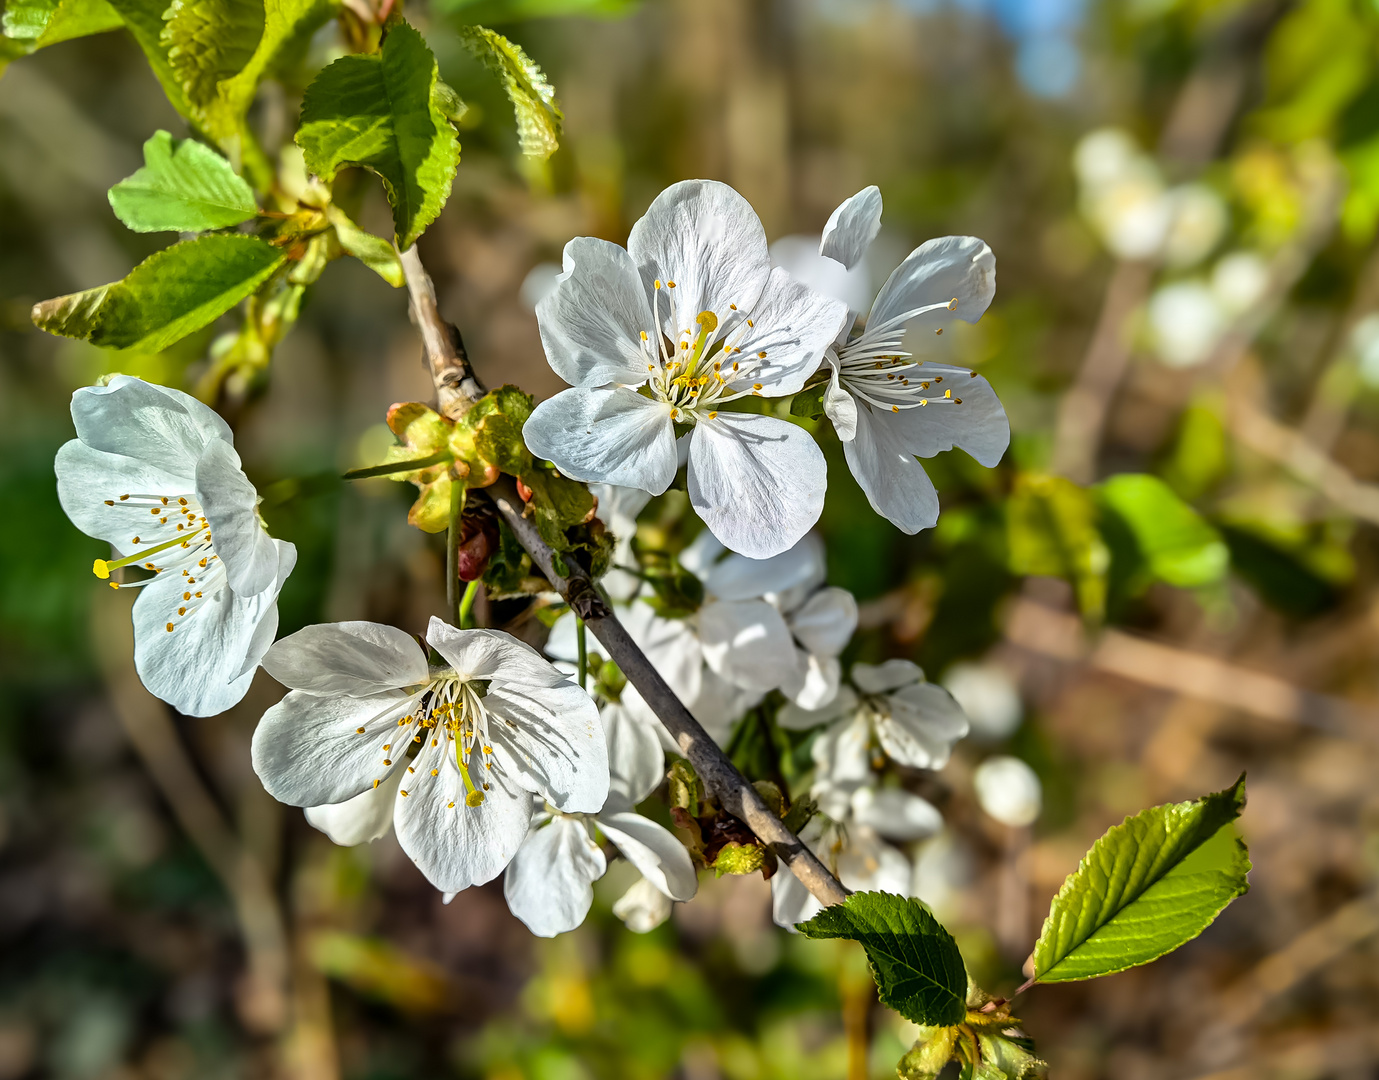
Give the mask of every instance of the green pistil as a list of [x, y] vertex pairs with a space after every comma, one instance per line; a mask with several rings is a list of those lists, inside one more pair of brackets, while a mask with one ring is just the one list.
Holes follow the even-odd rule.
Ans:
[[196, 532], [175, 538], [153, 547], [118, 560], [111, 561], [99, 559], [94, 560], [93, 567], [93, 574], [103, 580], [108, 579], [111, 571], [133, 563], [143, 561], [149, 556], [177, 545], [189, 545]]

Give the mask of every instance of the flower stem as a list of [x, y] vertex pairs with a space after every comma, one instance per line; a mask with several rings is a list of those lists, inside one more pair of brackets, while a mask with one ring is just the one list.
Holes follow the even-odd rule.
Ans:
[[586, 689], [588, 662], [586, 628], [583, 620], [576, 616], [578, 661], [578, 682], [581, 689]]
[[342, 475], [348, 480], [355, 480], [413, 471], [453, 461], [453, 455], [446, 449], [427, 456], [414, 459], [384, 463], [379, 465], [349, 470]]
[[468, 582], [458, 609], [458, 628], [463, 629], [472, 629], [474, 623], [472, 609], [481, 586], [480, 578]]
[[464, 487], [452, 479], [450, 489], [449, 521], [447, 535], [446, 581], [447, 605], [452, 617], [452, 624], [459, 628], [462, 624], [463, 604], [459, 588], [458, 551], [461, 541], [462, 528], [461, 521], [464, 502]]

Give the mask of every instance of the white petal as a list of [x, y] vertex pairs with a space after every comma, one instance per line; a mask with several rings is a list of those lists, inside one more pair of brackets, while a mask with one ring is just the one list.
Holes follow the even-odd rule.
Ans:
[[765, 695], [764, 691], [739, 687], [718, 676], [711, 669], [705, 669], [699, 695], [684, 701], [691, 713], [713, 740], [721, 746], [726, 745], [734, 727], [747, 711], [759, 704]]
[[796, 877], [787, 868], [781, 868], [771, 879], [773, 921], [780, 926], [795, 933], [796, 924], [807, 921], [822, 910], [822, 905]]
[[824, 392], [823, 405], [825, 414], [833, 425], [840, 441], [847, 443], [855, 438], [858, 424], [858, 403], [849, 392], [841, 388], [838, 361], [831, 351], [826, 358], [830, 366], [830, 379]]
[[[811, 751], [816, 767], [815, 789], [842, 792], [848, 800], [858, 787], [872, 783], [874, 778], [871, 767], [871, 725], [866, 712], [861, 711], [849, 718], [838, 721], [815, 739]], [[837, 818], [840, 813], [834, 812], [829, 815]]]
[[882, 694], [912, 683], [918, 682], [924, 678], [923, 670], [911, 661], [902, 659], [890, 659], [879, 665], [856, 663], [851, 670], [851, 679], [860, 691], [867, 694]]
[[866, 829], [856, 828], [850, 832], [848, 847], [838, 856], [838, 875], [843, 884], [854, 891], [877, 891], [904, 895], [909, 892], [912, 878], [912, 867], [903, 854]]
[[799, 678], [793, 682], [785, 684], [780, 688], [791, 704], [803, 710], [820, 710], [835, 699], [841, 686], [841, 662], [835, 657], [825, 657], [806, 653], [801, 650], [799, 654], [801, 670]]
[[653, 331], [653, 321], [646, 294], [634, 262], [623, 247], [592, 237], [578, 237], [565, 244], [562, 274], [556, 278], [555, 289], [537, 304], [536, 311], [543, 346], [551, 368], [572, 386], [591, 388], [615, 382], [637, 386], [647, 378], [647, 363], [642, 350], [641, 333]]
[[[782, 268], [817, 292], [844, 301], [855, 319], [855, 314], [869, 307], [875, 293], [866, 263], [861, 261], [850, 272], [838, 262], [819, 253], [820, 238], [818, 234], [810, 236], [796, 234], [778, 238], [769, 246], [772, 265]], [[839, 336], [845, 338], [853, 320], [851, 318]]]
[[477, 808], [466, 805], [465, 788], [454, 762], [454, 744], [443, 740], [436, 748], [427, 743], [411, 764], [414, 770], [405, 776], [395, 804], [394, 824], [400, 846], [433, 886], [443, 892], [455, 892], [494, 879], [514, 857], [527, 833], [533, 810], [533, 797], [501, 769], [487, 771], [485, 799]]
[[92, 448], [139, 459], [175, 475], [194, 478], [196, 462], [208, 440], [215, 439], [233, 442], [229, 426], [210, 408], [183, 393], [127, 376], [116, 376], [104, 387], [84, 387], [73, 394], [71, 410], [78, 438]]
[[663, 493], [673, 480], [677, 467], [674, 431], [667, 404], [650, 400], [626, 388], [594, 390], [578, 388], [567, 390], [539, 404], [524, 425], [523, 434], [530, 451], [539, 458], [552, 461], [562, 473], [574, 479], [634, 487], [655, 495]]
[[1024, 761], [1010, 756], [998, 755], [982, 762], [973, 775], [973, 786], [979, 802], [985, 812], [1002, 823], [1015, 828], [1031, 825], [1038, 817], [1042, 808], [1042, 787], [1037, 775]]
[[797, 393], [818, 367], [826, 349], [835, 341], [848, 319], [849, 312], [845, 302], [823, 296], [791, 277], [784, 269], [773, 269], [760, 300], [752, 310], [751, 327], [746, 328], [745, 336], [732, 335], [735, 346], [745, 357], [759, 359], [759, 366], [748, 368], [750, 375], [729, 382], [734, 390], [750, 389], [758, 383], [763, 396], [772, 397]]
[[603, 876], [607, 866], [604, 855], [592, 841], [583, 821], [558, 816], [531, 833], [507, 868], [504, 881], [504, 893], [510, 910], [537, 936], [552, 937], [576, 928], [584, 921], [592, 904], [593, 896], [592, 883]]
[[640, 877], [612, 906], [613, 913], [624, 922], [627, 929], [635, 933], [647, 933], [664, 923], [672, 913], [673, 901], [646, 879]]
[[665, 760], [657, 732], [649, 725], [636, 717], [622, 704], [607, 704], [600, 712], [608, 749], [610, 780], [609, 805], [616, 803], [621, 808], [630, 808], [648, 797], [665, 776]]
[[504, 631], [485, 629], [459, 630], [434, 615], [429, 622], [426, 640], [453, 668], [462, 681], [489, 680], [530, 688], [540, 687], [565, 688], [573, 685], [567, 677], [530, 646]]
[[898, 690], [888, 698], [890, 717], [877, 717], [876, 725], [877, 736], [886, 754], [899, 763], [918, 768], [940, 769], [947, 763], [953, 744], [967, 733], [969, 723], [960, 708], [945, 689], [935, 684], [921, 683]]
[[494, 680], [482, 702], [490, 714], [489, 731], [501, 771], [511, 771], [515, 783], [539, 795], [559, 809], [568, 812], [597, 812], [607, 799], [610, 781], [607, 749], [596, 705], [586, 692], [568, 680], [555, 687], [527, 686]]
[[405, 770], [399, 768], [376, 788], [372, 787], [344, 802], [304, 808], [306, 819], [314, 827], [323, 832], [337, 845], [353, 846], [381, 838], [392, 828], [395, 798]]
[[239, 456], [228, 442], [216, 439], [208, 443], [196, 465], [196, 493], [209, 524], [216, 554], [224, 564], [230, 586], [239, 594], [245, 596], [260, 592], [272, 583], [276, 571], [277, 559], [273, 541], [263, 527], [257, 513], [258, 494], [241, 469]]
[[[707, 309], [726, 319], [734, 303], [741, 312], [753, 309], [771, 273], [764, 228], [747, 200], [727, 185], [715, 181], [691, 180], [673, 184], [659, 195], [629, 233], [628, 250], [639, 268], [645, 288], [652, 290], [657, 279], [667, 286], [659, 291], [661, 321], [673, 341], [680, 330], [693, 327], [695, 316]], [[671, 325], [666, 307], [673, 298], [681, 326]]]
[[779, 611], [764, 600], [712, 601], [702, 606], [696, 616], [705, 660], [715, 673], [737, 686], [763, 691], [774, 690], [797, 673], [796, 650], [789, 631]]
[[635, 531], [635, 520], [651, 499], [649, 494], [637, 488], [621, 487], [609, 484], [591, 484], [590, 491], [598, 500], [597, 516], [612, 530]]
[[[294, 690], [265, 712], [255, 731], [251, 745], [251, 763], [267, 791], [280, 802], [303, 807], [342, 803], [355, 797], [406, 765], [405, 748], [400, 746], [390, 766], [382, 764], [389, 754], [381, 749], [383, 741], [392, 737], [382, 729], [389, 724], [398, 732], [397, 741], [410, 738], [410, 728], [399, 728], [394, 721], [405, 714], [414, 699], [402, 691], [395, 690], [364, 697], [322, 697]], [[356, 729], [372, 724], [376, 730], [360, 735]]]
[[[162, 468], [158, 463], [93, 449], [79, 440], [70, 440], [59, 449], [55, 461], [58, 496], [63, 509], [76, 527], [88, 535], [108, 542], [123, 554], [133, 553], [134, 545], [130, 542], [148, 519], [146, 508], [125, 506], [119, 502], [120, 495], [141, 494], [160, 496], [178, 496], [194, 492], [194, 481]], [[115, 505], [106, 507], [105, 500], [113, 500]]]
[[825, 587], [817, 591], [800, 607], [788, 615], [788, 622], [792, 635], [811, 654], [832, 657], [841, 653], [853, 635], [858, 621], [858, 609], [856, 601], [851, 593], [839, 587]]
[[699, 638], [686, 620], [661, 618], [644, 601], [634, 601], [622, 615], [622, 621], [628, 633], [681, 700], [687, 703], [699, 696], [703, 674], [703, 658]]
[[867, 405], [858, 404], [855, 438], [844, 443], [844, 454], [850, 469], [867, 497], [872, 508], [906, 533], [913, 534], [936, 524], [939, 512], [938, 496], [932, 482], [914, 455], [902, 448], [888, 428], [877, 422], [877, 418]]
[[[995, 259], [989, 247], [976, 237], [951, 236], [931, 240], [915, 249], [893, 272], [878, 294], [868, 320], [868, 328], [875, 327], [922, 307], [943, 304], [937, 309], [907, 320], [906, 342], [913, 348], [916, 337], [950, 325], [956, 320], [976, 322], [989, 306], [995, 291]], [[954, 298], [959, 301], [953, 309], [947, 307]]]
[[283, 686], [313, 694], [362, 696], [425, 682], [428, 676], [427, 658], [414, 637], [392, 626], [363, 620], [309, 626], [274, 643], [263, 658], [264, 669]]
[[720, 600], [739, 600], [759, 598], [769, 594], [783, 593], [804, 584], [822, 580], [825, 572], [823, 543], [816, 535], [808, 534], [788, 550], [766, 559], [756, 559], [734, 553], [713, 565], [704, 578], [706, 592]]
[[1003, 407], [987, 380], [962, 369], [957, 369], [949, 379], [955, 397], [961, 398], [961, 404], [951, 405], [934, 403], [934, 407], [920, 407], [889, 414], [879, 410], [872, 414], [875, 422], [893, 429], [893, 441], [913, 455], [930, 457], [954, 447], [964, 450], [985, 466], [992, 467], [999, 463], [1009, 444], [1009, 423]]
[[727, 550], [713, 534], [706, 529], [700, 531], [694, 538], [680, 553], [678, 557], [681, 566], [697, 576], [702, 580], [707, 581], [717, 563], [727, 554]]
[[850, 270], [862, 259], [879, 232], [882, 209], [880, 189], [873, 184], [846, 200], [835, 209], [825, 226], [819, 247], [820, 254], [834, 259]]
[[808, 433], [796, 425], [766, 415], [721, 412], [715, 420], [701, 419], [694, 429], [688, 475], [688, 490], [692, 506], [717, 538], [735, 552], [762, 560], [791, 548], [816, 522], [821, 512], [826, 488], [826, 465], [821, 451]]
[[568, 610], [557, 618], [550, 628], [543, 650], [549, 656], [557, 660], [572, 664], [578, 661], [578, 621], [573, 612]]
[[600, 827], [614, 845], [652, 884], [674, 900], [685, 901], [692, 899], [697, 890], [697, 875], [687, 849], [674, 835], [657, 823], [632, 812], [601, 813], [597, 820]]
[[869, 785], [860, 788], [853, 794], [851, 812], [854, 821], [890, 839], [903, 842], [921, 839], [935, 834], [942, 828], [943, 820], [941, 813], [925, 799], [899, 788], [876, 788]]
[[295, 564], [295, 546], [277, 540], [278, 572], [274, 585], [248, 598], [234, 593], [224, 582], [210, 592], [214, 579], [199, 582], [206, 594], [199, 602], [200, 606], [185, 617], [176, 614], [184, 605], [185, 581], [169, 570], [141, 589], [133, 610], [136, 670], [148, 690], [186, 715], [213, 716], [237, 704], [249, 690], [259, 658], [254, 651], [266, 648], [268, 639], [258, 631], [267, 622], [276, 630], [278, 592]]
[[806, 730], [825, 724], [829, 724], [849, 715], [857, 708], [858, 700], [856, 693], [849, 687], [842, 686], [835, 697], [825, 705], [813, 710], [790, 704], [783, 707], [778, 714], [776, 720], [781, 727], [791, 730]]

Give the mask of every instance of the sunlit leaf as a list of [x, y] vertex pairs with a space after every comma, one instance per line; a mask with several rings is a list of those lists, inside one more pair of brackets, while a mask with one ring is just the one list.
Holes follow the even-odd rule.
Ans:
[[141, 232], [163, 231], [196, 232], [231, 227], [254, 217], [258, 211], [251, 188], [219, 153], [191, 139], [176, 142], [167, 131], [158, 131], [143, 145], [145, 166], [110, 189], [109, 199], [116, 216], [130, 229]]
[[149, 257], [121, 281], [39, 303], [32, 312], [35, 324], [51, 333], [83, 339], [102, 347], [158, 351], [214, 320], [261, 287], [286, 260], [282, 251], [256, 237], [224, 234], [207, 236], [172, 246]]
[[943, 1026], [960, 1024], [966, 1016], [967, 974], [956, 942], [920, 901], [884, 892], [853, 893], [845, 902], [828, 907], [797, 927], [802, 935], [813, 938], [842, 938], [860, 942], [867, 954], [881, 1001], [917, 1024]]
[[1231, 900], [1247, 891], [1250, 863], [1245, 845], [1237, 836], [1234, 823], [1245, 805], [1244, 775], [1230, 788], [1195, 801], [1147, 809], [1114, 827], [1096, 842], [1054, 899], [1032, 957], [1036, 982], [1072, 981], [1111, 974], [1154, 960], [1199, 935]]
[[1219, 533], [1161, 480], [1149, 474], [1120, 474], [1105, 481], [1099, 488], [1102, 499], [1128, 525], [1152, 575], [1171, 585], [1187, 588], [1204, 586], [1220, 580], [1229, 567], [1229, 551]]
[[438, 76], [435, 58], [417, 31], [403, 22], [389, 31], [379, 54], [343, 56], [322, 71], [306, 91], [297, 143], [303, 149], [308, 169], [330, 182], [340, 169], [354, 164], [369, 168], [382, 178], [392, 207], [398, 247], [406, 249], [435, 218], [448, 197], [460, 151], [455, 131], [434, 97]]
[[555, 99], [554, 90], [536, 63], [517, 45], [496, 32], [481, 26], [468, 26], [461, 29], [461, 37], [469, 48], [485, 65], [498, 74], [515, 111], [519, 141], [523, 154], [546, 159], [557, 149], [564, 117]]
[[220, 82], [240, 72], [252, 57], [264, 33], [265, 12], [262, 0], [174, 0], [165, 13], [165, 24], [161, 37], [170, 64], [190, 102], [199, 108], [214, 100]]
[[1063, 577], [1074, 585], [1082, 613], [1089, 618], [1100, 618], [1104, 612], [1109, 552], [1096, 526], [1097, 510], [1090, 492], [1059, 476], [1022, 473], [1007, 504], [1007, 536], [1010, 570], [1017, 574]]

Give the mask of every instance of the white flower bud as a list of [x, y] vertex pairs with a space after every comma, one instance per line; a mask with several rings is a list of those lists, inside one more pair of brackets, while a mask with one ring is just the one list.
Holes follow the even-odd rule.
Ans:
[[1011, 678], [1001, 667], [992, 664], [957, 663], [948, 669], [942, 683], [965, 712], [971, 724], [970, 734], [974, 739], [996, 741], [1011, 735], [1018, 727], [1024, 713], [1018, 690]]
[[997, 820], [1011, 827], [1023, 827], [1032, 824], [1038, 817], [1042, 808], [1042, 789], [1038, 777], [1026, 763], [1015, 757], [1002, 755], [986, 759], [974, 773], [973, 782], [978, 801], [984, 811]]
[[1158, 290], [1150, 300], [1147, 313], [1151, 338], [1160, 360], [1169, 367], [1180, 368], [1192, 367], [1205, 361], [1226, 327], [1226, 315], [1214, 292], [1200, 281], [1185, 281], [1168, 285]]

